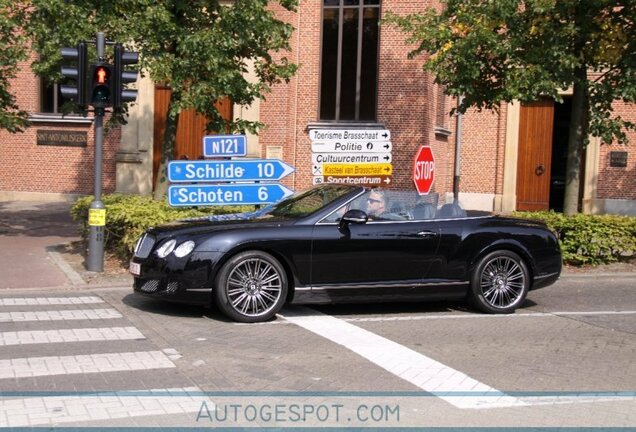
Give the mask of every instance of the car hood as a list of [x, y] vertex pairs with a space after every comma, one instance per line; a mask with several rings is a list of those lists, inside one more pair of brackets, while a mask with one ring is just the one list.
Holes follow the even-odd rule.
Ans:
[[215, 232], [254, 228], [287, 226], [295, 223], [294, 219], [263, 216], [248, 218], [233, 218], [228, 215], [223, 215], [223, 219], [216, 216], [206, 218], [202, 218], [181, 220], [172, 222], [148, 229], [148, 233], [152, 234], [159, 239], [161, 238], [186, 235], [203, 235]]

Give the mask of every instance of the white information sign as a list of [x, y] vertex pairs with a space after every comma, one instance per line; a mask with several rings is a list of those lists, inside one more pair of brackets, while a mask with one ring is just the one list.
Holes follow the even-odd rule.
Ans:
[[320, 142], [312, 142], [312, 151], [317, 153], [321, 152], [326, 153], [339, 153], [337, 152], [352, 153], [356, 152], [363, 153], [369, 153], [373, 152], [384, 153], [392, 152], [392, 143], [388, 141], [373, 141], [361, 142], [349, 141], [335, 142], [337, 141], [327, 142], [322, 141]]
[[336, 163], [340, 164], [345, 163], [392, 163], [392, 155], [389, 153], [312, 153], [312, 163], [316, 164], [331, 163]]
[[391, 136], [389, 130], [383, 129], [313, 129], [309, 131], [309, 136], [311, 141], [320, 142], [340, 142], [345, 141], [354, 142], [383, 141], [390, 141]]

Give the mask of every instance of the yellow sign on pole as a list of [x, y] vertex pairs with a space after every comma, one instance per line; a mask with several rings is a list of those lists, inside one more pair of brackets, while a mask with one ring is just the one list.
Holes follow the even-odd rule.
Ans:
[[323, 170], [322, 175], [327, 176], [387, 176], [392, 174], [392, 164], [388, 163], [362, 163], [360, 164], [323, 164]]
[[88, 226], [105, 226], [106, 222], [106, 209], [89, 209]]

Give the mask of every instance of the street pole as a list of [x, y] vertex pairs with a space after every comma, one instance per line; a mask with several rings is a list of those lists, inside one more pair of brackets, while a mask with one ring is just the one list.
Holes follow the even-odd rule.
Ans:
[[[456, 120], [455, 147], [455, 159], [454, 168], [453, 189], [454, 203], [457, 204], [459, 200], [459, 189], [461, 169], [461, 148], [462, 126], [462, 120], [463, 114], [458, 110]], [[463, 96], [458, 96], [457, 107], [459, 108], [464, 100]]]
[[[94, 122], [95, 126], [94, 137], [95, 144], [94, 163], [94, 200], [91, 202], [89, 210], [89, 239], [87, 265], [87, 270], [97, 272], [103, 272], [104, 254], [104, 232], [106, 212], [105, 207], [101, 200], [102, 186], [103, 122], [105, 111], [104, 107], [94, 107]], [[98, 32], [96, 40], [97, 55], [100, 62], [104, 60], [105, 44], [105, 36], [103, 32]]]

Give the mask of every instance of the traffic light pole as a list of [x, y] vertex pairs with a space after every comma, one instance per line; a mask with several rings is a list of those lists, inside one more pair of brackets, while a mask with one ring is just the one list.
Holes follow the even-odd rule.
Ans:
[[[91, 202], [89, 210], [89, 239], [87, 263], [87, 270], [97, 272], [103, 272], [104, 252], [105, 207], [101, 200], [102, 186], [103, 139], [103, 120], [105, 112], [104, 107], [95, 107], [94, 112], [94, 122], [95, 126], [94, 137], [95, 144], [94, 163], [94, 200]], [[103, 61], [105, 49], [105, 36], [103, 32], [98, 32], [96, 40], [97, 54], [99, 61]]]

